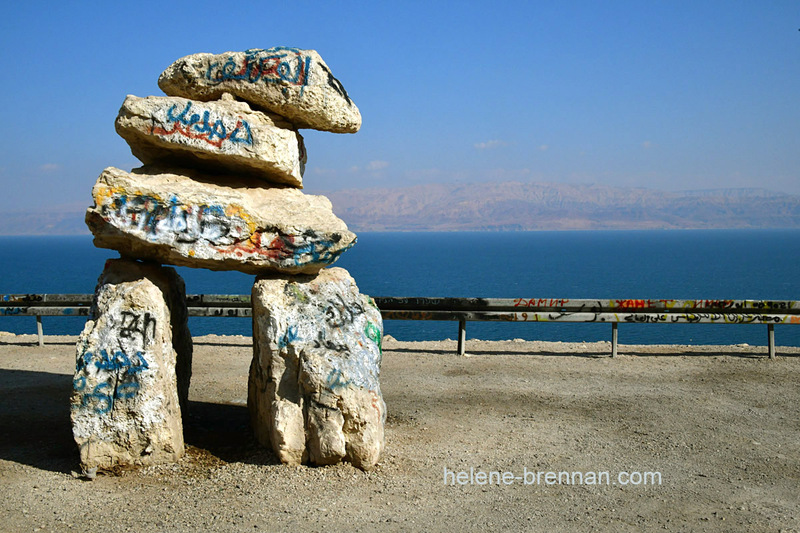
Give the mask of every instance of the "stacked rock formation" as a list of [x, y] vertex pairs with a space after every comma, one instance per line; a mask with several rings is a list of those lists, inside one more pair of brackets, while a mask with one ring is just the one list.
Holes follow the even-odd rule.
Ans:
[[94, 206], [87, 210], [86, 219], [96, 246], [118, 250], [123, 259], [109, 261], [99, 280], [92, 315], [79, 341], [72, 404], [73, 430], [84, 470], [177, 459], [183, 452], [180, 407], [186, 407], [191, 366], [191, 341], [186, 324], [185, 292], [179, 275], [161, 263], [219, 270], [236, 270], [257, 275], [252, 294], [254, 351], [248, 390], [248, 404], [255, 436], [285, 463], [331, 464], [345, 459], [366, 470], [377, 464], [384, 442], [385, 407], [379, 386], [382, 328], [380, 312], [343, 268], [325, 269], [356, 242], [356, 236], [334, 215], [328, 198], [301, 193], [306, 155], [300, 127], [340, 133], [355, 133], [361, 126], [360, 112], [316, 51], [291, 48], [269, 48], [219, 54], [196, 54], [179, 59], [162, 73], [158, 85], [168, 96], [126, 97], [116, 121], [116, 129], [145, 166], [128, 172], [112, 167], [103, 171], [93, 189]]

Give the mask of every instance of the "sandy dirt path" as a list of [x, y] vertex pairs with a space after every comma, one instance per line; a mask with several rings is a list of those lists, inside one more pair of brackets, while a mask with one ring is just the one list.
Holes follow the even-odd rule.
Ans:
[[[376, 470], [366, 473], [347, 465], [319, 468], [281, 466], [270, 452], [256, 446], [249, 432], [246, 405], [247, 370], [252, 356], [249, 338], [208, 336], [196, 339], [189, 418], [184, 423], [188, 454], [180, 463], [98, 476], [93, 482], [77, 478], [77, 452], [71, 436], [68, 404], [74, 360], [75, 337], [47, 337], [47, 347], [36, 347], [34, 336], [0, 336], [0, 531], [376, 531], [461, 531], [465, 530], [558, 531], [800, 531], [800, 350], [781, 348], [778, 360], [767, 360], [764, 347], [621, 346], [621, 356], [611, 359], [609, 343], [468, 342], [469, 357], [454, 356], [455, 342], [385, 342], [382, 385], [388, 409], [386, 454]], [[570, 472], [571, 482], [550, 483], [559, 472]]]

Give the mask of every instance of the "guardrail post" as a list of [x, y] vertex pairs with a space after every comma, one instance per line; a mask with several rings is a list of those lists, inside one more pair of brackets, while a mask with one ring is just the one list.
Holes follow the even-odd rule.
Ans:
[[617, 354], [618, 334], [618, 322], [612, 322], [612, 338], [611, 342], [612, 346], [611, 356], [616, 358]]
[[36, 315], [37, 328], [38, 340], [38, 345], [40, 346], [44, 346], [44, 342], [43, 329], [42, 319], [41, 315]]
[[770, 359], [775, 359], [776, 355], [775, 345], [774, 328], [774, 324], [770, 323], [768, 326], [768, 351]]
[[459, 319], [458, 347], [458, 356], [465, 356], [466, 331], [466, 321], [463, 317]]

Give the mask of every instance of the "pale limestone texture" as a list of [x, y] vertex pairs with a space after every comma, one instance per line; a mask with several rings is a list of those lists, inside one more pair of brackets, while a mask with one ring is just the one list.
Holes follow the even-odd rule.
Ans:
[[117, 250], [125, 256], [148, 259], [171, 264], [220, 270], [236, 270], [253, 274], [275, 271], [286, 273], [314, 273], [333, 262], [355, 242], [356, 236], [347, 230], [346, 224], [334, 215], [329, 200], [322, 196], [306, 195], [294, 188], [264, 188], [251, 180], [221, 179], [215, 176], [142, 168], [129, 173], [109, 166], [103, 171], [93, 189], [95, 205], [87, 210], [86, 221], [94, 236], [95, 246]]
[[382, 331], [381, 314], [370, 297], [361, 294], [347, 271], [339, 267], [320, 271], [319, 276], [276, 277], [259, 277], [252, 290], [254, 357], [250, 372], [248, 401], [253, 429], [260, 443], [271, 446], [281, 461], [288, 464], [311, 463], [321, 465], [347, 460], [366, 471], [377, 464], [384, 446], [384, 427], [386, 411], [379, 384]]
[[207, 53], [193, 54], [177, 60], [162, 73], [158, 81], [159, 86], [166, 94], [207, 101], [218, 99], [225, 91], [258, 107], [285, 117], [299, 128], [308, 128], [337, 133], [356, 133], [362, 124], [360, 112], [343, 87], [316, 51], [282, 47], [266, 49], [253, 49], [242, 52], [228, 52], [216, 55]]
[[108, 261], [95, 291], [92, 313], [78, 341], [71, 407], [73, 434], [79, 449], [82, 468], [87, 472], [123, 465], [140, 465], [177, 461], [184, 453], [181, 402], [186, 403], [190, 378], [192, 345], [186, 322], [187, 316], [183, 281], [173, 269], [154, 264], [121, 259]]
[[301, 187], [306, 158], [303, 139], [290, 123], [277, 115], [253, 111], [247, 103], [229, 99], [220, 101], [200, 102], [174, 97], [138, 97], [130, 95], [124, 101], [115, 123], [117, 133], [127, 141], [133, 154], [145, 164], [160, 163], [251, 175], [267, 181]]

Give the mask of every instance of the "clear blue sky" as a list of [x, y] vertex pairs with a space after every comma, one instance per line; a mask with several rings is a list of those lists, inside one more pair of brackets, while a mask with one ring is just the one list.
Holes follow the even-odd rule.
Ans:
[[310, 158], [304, 180], [309, 192], [350, 188], [401, 186], [430, 182], [531, 181], [632, 185], [669, 190], [757, 186], [800, 195], [800, 3], [796, 1], [671, 1], [392, 2], [41, 2], [36, 0], [6, 4], [0, 24], [3, 72], [0, 98], [4, 128], [0, 129], [0, 209], [90, 203], [90, 189], [104, 166], [139, 167], [124, 141], [114, 133], [113, 121], [126, 94], [161, 95], [156, 82], [161, 71], [177, 58], [196, 52], [221, 52], [279, 45], [317, 49], [362, 111], [363, 127], [355, 136], [303, 130]]

